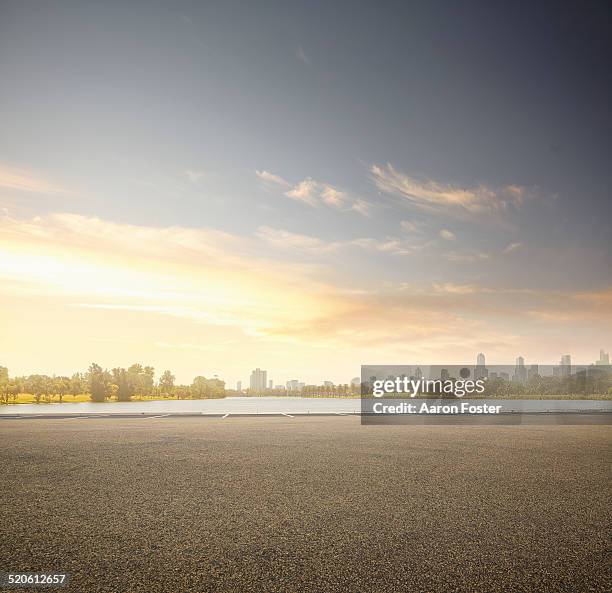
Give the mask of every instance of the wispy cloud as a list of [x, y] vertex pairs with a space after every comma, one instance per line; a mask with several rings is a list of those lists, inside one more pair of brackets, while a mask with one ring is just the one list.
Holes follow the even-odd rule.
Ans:
[[353, 196], [349, 193], [329, 183], [317, 181], [309, 176], [296, 184], [292, 184], [280, 176], [269, 172], [265, 170], [261, 171], [257, 170], [256, 174], [266, 185], [286, 190], [283, 195], [301, 203], [306, 204], [314, 208], [323, 206], [340, 211], [348, 212], [353, 211], [365, 216], [369, 216], [371, 212], [371, 204], [365, 199]]
[[456, 250], [445, 253], [444, 256], [448, 261], [455, 262], [466, 262], [470, 263], [474, 262], [483, 261], [489, 259], [490, 255], [484, 252], [477, 250], [467, 249], [462, 251]]
[[256, 170], [255, 172], [258, 178], [265, 183], [273, 185], [277, 185], [283, 187], [290, 187], [291, 185], [290, 183], [279, 176], [269, 172], [265, 170]]
[[439, 236], [444, 239], [448, 241], [453, 241], [457, 238], [456, 237], [454, 233], [447, 229], [443, 229], [439, 231]]
[[327, 242], [319, 238], [291, 232], [281, 229], [277, 229], [266, 226], [260, 226], [255, 235], [265, 242], [277, 248], [295, 250], [317, 254], [328, 252], [336, 249], [341, 246], [341, 242]]
[[520, 242], [515, 242], [510, 244], [503, 250], [504, 255], [505, 254], [506, 254], [514, 252], [522, 248], [523, 244]]
[[282, 249], [288, 249], [318, 255], [341, 250], [356, 248], [373, 253], [393, 255], [410, 255], [420, 252], [426, 245], [414, 243], [404, 239], [389, 237], [382, 239], [377, 239], [369, 237], [345, 240], [327, 241], [310, 236], [264, 226], [258, 229], [256, 236], [272, 246]]
[[42, 194], [71, 194], [68, 190], [50, 182], [42, 179], [30, 172], [21, 169], [11, 168], [0, 164], [0, 188]]
[[204, 171], [194, 170], [188, 170], [184, 172], [190, 182], [194, 183], [198, 183], [201, 179], [205, 177], [205, 173]]
[[378, 189], [384, 193], [402, 198], [406, 204], [427, 211], [462, 217], [472, 217], [482, 214], [498, 214], [520, 207], [528, 194], [526, 189], [517, 185], [510, 185], [497, 188], [491, 188], [482, 184], [474, 187], [466, 187], [429, 180], [423, 181], [396, 170], [391, 164], [381, 165], [374, 164], [370, 168], [370, 177]]
[[311, 66], [312, 62], [309, 56], [307, 55], [302, 46], [298, 46], [296, 53], [296, 56], [299, 61], [305, 64]]

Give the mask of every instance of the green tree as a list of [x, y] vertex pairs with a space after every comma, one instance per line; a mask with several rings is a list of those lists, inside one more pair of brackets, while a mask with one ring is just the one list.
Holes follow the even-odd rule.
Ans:
[[6, 403], [8, 403], [9, 389], [9, 379], [8, 368], [0, 365], [0, 396], [4, 399]]
[[161, 376], [159, 380], [159, 388], [163, 394], [171, 394], [174, 388], [175, 376], [167, 369]]
[[72, 396], [76, 396], [81, 394], [85, 392], [86, 387], [84, 379], [82, 373], [74, 373], [70, 379], [69, 392]]
[[64, 395], [69, 392], [70, 388], [70, 379], [64, 376], [60, 376], [54, 378], [53, 385], [53, 393], [57, 395], [59, 399], [60, 403], [62, 403]]
[[87, 379], [91, 400], [95, 402], [103, 402], [109, 396], [110, 392], [111, 377], [109, 371], [103, 370], [97, 363], [92, 363], [88, 369], [87, 375]]
[[129, 401], [134, 394], [135, 390], [136, 380], [123, 368], [114, 368], [112, 371], [113, 382], [116, 387], [116, 395], [117, 401]]

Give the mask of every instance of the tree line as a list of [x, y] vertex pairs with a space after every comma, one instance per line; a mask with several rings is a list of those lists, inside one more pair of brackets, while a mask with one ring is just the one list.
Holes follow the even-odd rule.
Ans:
[[225, 397], [225, 383], [217, 378], [209, 379], [203, 376], [197, 376], [190, 385], [176, 385], [174, 376], [170, 370], [165, 370], [156, 382], [154, 367], [136, 363], [127, 368], [103, 369], [98, 363], [92, 363], [85, 372], [78, 372], [70, 376], [52, 376], [41, 374], [34, 374], [27, 376], [10, 377], [7, 367], [0, 366], [0, 399], [5, 403], [16, 400], [20, 394], [29, 394], [33, 396], [36, 403], [57, 401], [62, 402], [64, 397], [88, 394], [91, 400], [97, 402], [112, 401], [129, 401], [134, 397], [167, 397], [181, 399], [205, 399]]

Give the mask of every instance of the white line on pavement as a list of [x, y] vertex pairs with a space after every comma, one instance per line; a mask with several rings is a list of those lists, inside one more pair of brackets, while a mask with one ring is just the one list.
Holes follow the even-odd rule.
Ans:
[[283, 412], [281, 412], [281, 414], [288, 417], [292, 418], [295, 417], [291, 415]]
[[227, 418], [230, 414], [229, 412], [227, 413], [223, 416], [222, 417], [223, 419]]

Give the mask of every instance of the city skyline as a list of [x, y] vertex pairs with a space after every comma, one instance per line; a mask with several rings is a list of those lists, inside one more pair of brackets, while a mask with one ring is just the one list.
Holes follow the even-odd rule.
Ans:
[[[360, 364], [387, 364], [405, 360], [462, 362], [483, 351], [493, 360], [552, 360], [551, 351], [572, 352], [576, 360], [590, 360], [593, 344], [605, 345], [612, 332], [612, 203], [609, 198], [610, 94], [606, 46], [596, 13], [560, 7], [553, 19], [544, 6], [396, 4], [385, 10], [342, 2], [310, 6], [262, 1], [253, 11], [231, 3], [199, 4], [180, 0], [169, 7], [141, 3], [27, 3], [3, 2], [0, 34], [0, 266], [0, 360], [15, 374], [34, 372], [64, 375], [97, 361], [110, 368], [139, 359], [159, 369], [169, 367], [184, 382], [201, 373], [246, 381], [255, 367], [272, 368], [278, 385], [299, 376], [305, 383], [353, 377]], [[93, 21], [109, 25], [91, 30]]]

